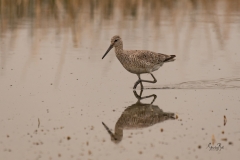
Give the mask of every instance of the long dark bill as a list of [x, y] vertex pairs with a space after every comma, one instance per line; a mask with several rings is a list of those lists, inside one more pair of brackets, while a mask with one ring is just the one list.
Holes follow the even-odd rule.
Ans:
[[102, 59], [107, 55], [109, 51], [113, 48], [113, 44], [111, 44], [106, 52], [103, 56]]

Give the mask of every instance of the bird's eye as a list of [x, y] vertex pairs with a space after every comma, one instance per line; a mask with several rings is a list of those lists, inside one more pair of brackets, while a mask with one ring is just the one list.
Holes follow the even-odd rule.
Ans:
[[118, 40], [117, 39], [113, 42], [117, 42]]

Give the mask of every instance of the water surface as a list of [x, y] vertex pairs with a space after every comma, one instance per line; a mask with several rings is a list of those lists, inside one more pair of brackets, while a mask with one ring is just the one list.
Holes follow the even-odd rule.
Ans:
[[[201, 1], [157, 1], [113, 0], [93, 1], [75, 0], [69, 1], [59, 0], [47, 1], [33, 0], [17, 1], [1, 0], [0, 5], [0, 104], [1, 108], [0, 117], [0, 159], [10, 160], [17, 159], [117, 159], [238, 159], [240, 155], [240, 130], [239, 126], [240, 100], [240, 51], [239, 43], [240, 39], [240, 4], [239, 0]], [[124, 49], [144, 49], [166, 54], [173, 54], [177, 56], [175, 62], [166, 64], [157, 71], [153, 73], [158, 80], [157, 84], [144, 84], [147, 89], [143, 91], [142, 97], [155, 94], [157, 98], [152, 103], [152, 97], [140, 101], [143, 105], [139, 105], [132, 88], [138, 76], [129, 73], [123, 68], [116, 58], [113, 50], [102, 60], [101, 58], [109, 46], [111, 37], [117, 34], [123, 39]], [[102, 124], [103, 121], [114, 134], [117, 121], [126, 113], [133, 117], [164, 115], [163, 113], [174, 113], [174, 119], [168, 119], [154, 123], [148, 123], [149, 117], [141, 121], [150, 124], [143, 127], [136, 126], [124, 128], [121, 140], [117, 144]], [[220, 145], [225, 147], [219, 150], [209, 148]], [[141, 77], [150, 80], [151, 76], [147, 74]], [[135, 112], [135, 108], [130, 106], [134, 106], [142, 112]]]

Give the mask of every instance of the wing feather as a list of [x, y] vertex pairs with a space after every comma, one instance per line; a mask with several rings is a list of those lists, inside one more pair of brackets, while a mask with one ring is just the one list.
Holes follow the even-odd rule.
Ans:
[[167, 55], [159, 53], [149, 51], [145, 50], [136, 50], [135, 55], [137, 59], [146, 63], [151, 63], [153, 65], [159, 64], [167, 61], [175, 57], [176, 56], [171, 55]]

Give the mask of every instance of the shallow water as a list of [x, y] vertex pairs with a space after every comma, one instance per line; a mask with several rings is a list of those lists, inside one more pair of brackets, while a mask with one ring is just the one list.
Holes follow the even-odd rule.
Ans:
[[[11, 1], [5, 0], [0, 2], [0, 22], [1, 26], [0, 35], [0, 104], [1, 108], [0, 117], [0, 159], [10, 160], [17, 159], [135, 159], [238, 159], [240, 155], [240, 130], [239, 126], [240, 118], [240, 74], [240, 12], [240, 4], [238, 0], [204, 1], [133, 1], [121, 0], [111, 1], [64, 1], [60, 0], [48, 1]], [[129, 73], [123, 68], [116, 58], [113, 50], [102, 60], [103, 55], [109, 46], [111, 37], [116, 34], [120, 35], [123, 40], [125, 49], [145, 49], [167, 54], [176, 54], [176, 61], [166, 64], [157, 71], [153, 73], [158, 80], [157, 84], [143, 84], [146, 88], [141, 97], [155, 94], [158, 98], [151, 104], [153, 97], [141, 100], [144, 105], [140, 106], [132, 88], [138, 76]], [[118, 141], [114, 141], [103, 125], [103, 121], [115, 135], [115, 127], [123, 132]], [[173, 113], [176, 119], [164, 117], [162, 112]], [[151, 79], [151, 75], [145, 74], [142, 79]]]

